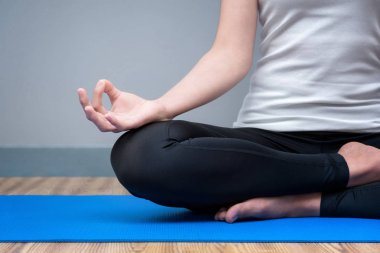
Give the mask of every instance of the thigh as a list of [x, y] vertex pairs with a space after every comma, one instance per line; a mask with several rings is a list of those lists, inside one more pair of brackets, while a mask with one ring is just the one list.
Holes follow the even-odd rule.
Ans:
[[378, 148], [380, 148], [380, 133], [341, 133], [341, 135], [336, 137], [324, 142], [322, 145], [322, 151], [325, 152], [338, 152], [339, 149], [345, 144], [349, 142], [358, 142]]
[[337, 153], [340, 148], [345, 144], [353, 141], [380, 148], [380, 133], [357, 133], [351, 132], [317, 131], [306, 131], [284, 132], [278, 132], [276, 133], [268, 131], [272, 135], [276, 136], [276, 140], [282, 140], [282, 135], [289, 138], [284, 138], [289, 148], [295, 147], [295, 152], [302, 153]]
[[168, 126], [168, 133], [169, 137], [178, 141], [183, 141], [201, 137], [224, 138], [231, 138], [255, 143], [275, 150], [296, 153], [320, 153], [319, 142], [314, 142], [308, 139], [299, 138], [290, 134], [255, 128], [235, 128], [223, 127], [207, 124], [181, 120], [172, 120]]
[[356, 141], [363, 143], [367, 145], [373, 146], [377, 148], [380, 148], [380, 133], [373, 133], [369, 134], [366, 134], [356, 139]]

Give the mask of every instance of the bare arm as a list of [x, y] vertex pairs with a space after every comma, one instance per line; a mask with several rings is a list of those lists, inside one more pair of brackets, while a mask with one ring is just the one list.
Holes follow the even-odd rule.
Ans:
[[[100, 80], [94, 89], [92, 102], [88, 97], [85, 88], [79, 88], [78, 93], [80, 102], [88, 120], [92, 121], [102, 132], [118, 132], [140, 127], [150, 122], [169, 120], [180, 114], [207, 103], [222, 95], [244, 78], [251, 68], [256, 29], [257, 11], [257, 0], [221, 0], [221, 13], [216, 38], [211, 48], [182, 80], [161, 97], [155, 100], [147, 100], [133, 94], [118, 90], [109, 80]], [[102, 93], [107, 93], [113, 107], [108, 111], [102, 104]]]
[[245, 77], [252, 65], [252, 57], [254, 45], [256, 29], [257, 11], [257, 0], [221, 0], [221, 7], [220, 18], [216, 37], [212, 47], [198, 62], [193, 68], [182, 80], [156, 101], [165, 107], [169, 118], [173, 118], [180, 114], [207, 103], [217, 98], [229, 90]]

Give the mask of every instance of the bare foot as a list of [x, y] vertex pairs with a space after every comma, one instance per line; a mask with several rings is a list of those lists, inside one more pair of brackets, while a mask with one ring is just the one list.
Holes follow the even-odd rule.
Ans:
[[[320, 215], [320, 209], [321, 193], [313, 193], [312, 194], [294, 195], [288, 196], [257, 198], [253, 198], [234, 205], [228, 208], [221, 208], [215, 215], [215, 220], [224, 220], [229, 223], [233, 223], [237, 220], [248, 219], [269, 219], [287, 217], [307, 217]], [[350, 178], [347, 187], [365, 184], [371, 182], [380, 181], [380, 149], [357, 142], [350, 142], [345, 144], [339, 149], [338, 153], [343, 156], [349, 168]]]
[[312, 194], [294, 195], [276, 197], [256, 198], [250, 199], [241, 203], [236, 204], [228, 208], [221, 208], [215, 215], [215, 220], [224, 220], [229, 223], [233, 223], [237, 220], [252, 219], [268, 219], [288, 217], [304, 217], [319, 216], [320, 214], [321, 193], [310, 193]]
[[372, 146], [367, 145], [357, 142], [350, 142], [345, 144], [339, 149], [338, 153], [343, 156], [346, 161], [349, 168], [350, 178], [347, 187], [365, 184], [380, 180], [380, 149]]

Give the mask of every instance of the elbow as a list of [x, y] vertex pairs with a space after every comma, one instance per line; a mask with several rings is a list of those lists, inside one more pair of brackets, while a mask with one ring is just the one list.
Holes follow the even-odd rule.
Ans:
[[237, 79], [241, 80], [242, 79], [248, 74], [251, 69], [253, 62], [253, 61], [252, 57], [246, 56], [239, 56], [233, 55], [228, 59], [229, 65], [230, 73], [234, 75]]
[[248, 56], [244, 59], [241, 59], [241, 72], [242, 78], [243, 78], [248, 74], [252, 67], [253, 63], [253, 56]]

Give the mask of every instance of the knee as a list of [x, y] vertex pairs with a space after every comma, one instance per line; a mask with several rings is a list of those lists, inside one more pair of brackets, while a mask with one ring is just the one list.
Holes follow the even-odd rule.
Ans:
[[161, 122], [154, 122], [143, 126], [137, 129], [133, 129], [123, 134], [115, 143], [111, 152], [111, 164], [116, 176], [121, 184], [134, 195], [142, 195], [142, 190], [148, 187], [157, 175], [157, 170], [152, 168], [157, 164], [157, 159], [160, 157], [161, 147], [165, 142], [169, 121], [165, 121]]
[[185, 206], [188, 201], [186, 197], [180, 196], [179, 191], [186, 195], [194, 185], [186, 183], [186, 179], [184, 179], [184, 171], [190, 171], [188, 164], [184, 163], [184, 156], [182, 146], [177, 144], [184, 141], [189, 138], [192, 133], [191, 128], [192, 124], [185, 121], [177, 120], [151, 123], [140, 128], [132, 130], [124, 134], [117, 140], [112, 149], [111, 156], [111, 164], [119, 181], [129, 192], [138, 197], [147, 199], [159, 204], [169, 206]]

